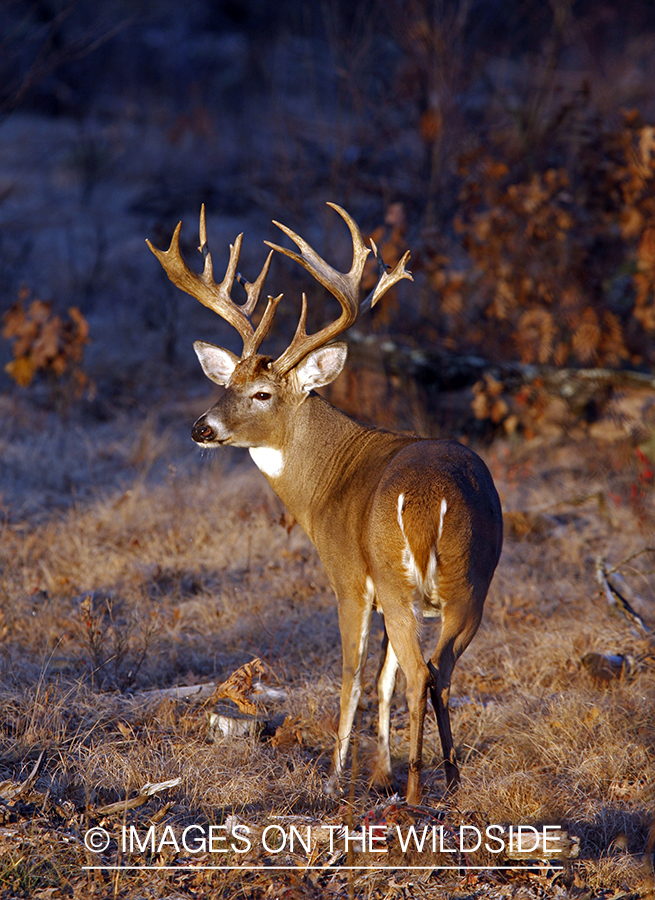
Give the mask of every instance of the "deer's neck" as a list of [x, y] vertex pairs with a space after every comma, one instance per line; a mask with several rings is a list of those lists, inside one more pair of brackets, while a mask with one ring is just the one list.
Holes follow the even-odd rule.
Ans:
[[380, 476], [381, 466], [368, 464], [371, 457], [380, 463], [382, 457], [392, 457], [403, 446], [414, 439], [410, 436], [391, 433], [364, 426], [356, 422], [318, 396], [312, 394], [300, 407], [282, 447], [253, 448], [250, 454], [284, 504], [312, 540], [316, 543], [316, 528], [327, 518], [339, 517], [341, 508], [365, 505]]

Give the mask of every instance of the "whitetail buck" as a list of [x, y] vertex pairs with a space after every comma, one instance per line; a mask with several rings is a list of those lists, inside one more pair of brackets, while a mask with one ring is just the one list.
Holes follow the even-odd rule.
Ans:
[[[361, 426], [311, 391], [333, 381], [343, 369], [347, 353], [346, 343], [327, 343], [352, 325], [360, 313], [372, 307], [391, 286], [410, 275], [405, 268], [409, 253], [389, 273], [371, 240], [380, 275], [372, 293], [360, 303], [360, 282], [369, 251], [356, 224], [342, 208], [330, 203], [348, 224], [354, 247], [352, 267], [347, 274], [334, 270], [294, 231], [275, 223], [298, 246], [300, 253], [266, 242], [272, 248], [257, 280], [249, 284], [236, 273], [242, 235], [235, 240], [223, 282], [215, 283], [203, 207], [200, 219], [200, 248], [205, 262], [201, 276], [188, 269], [179, 251], [180, 222], [166, 253], [150, 246], [172, 282], [232, 324], [243, 338], [242, 356], [200, 340], [193, 345], [206, 376], [226, 388], [218, 402], [193, 425], [192, 438], [203, 447], [245, 447], [282, 501], [316, 546], [337, 598], [343, 662], [339, 728], [327, 792], [336, 793], [361, 692], [372, 612], [376, 608], [385, 618], [384, 656], [378, 679], [379, 715], [378, 759], [374, 780], [383, 784], [391, 780], [389, 740], [390, 706], [398, 664], [406, 676], [410, 727], [408, 802], [417, 804], [421, 790], [420, 774], [424, 719], [428, 689], [436, 712], [448, 788], [453, 789], [459, 780], [448, 710], [451, 673], [479, 626], [487, 592], [501, 552], [502, 520], [499, 498], [487, 467], [475, 453], [455, 441], [427, 439]], [[287, 349], [275, 360], [258, 353], [282, 295], [271, 297], [256, 330], [250, 320], [264, 283], [274, 249], [303, 265], [337, 299], [343, 310], [337, 320], [313, 334], [306, 334], [307, 301], [304, 294], [297, 332]], [[436, 651], [426, 665], [418, 639], [422, 617], [441, 615], [441, 632]], [[235, 276], [245, 287], [246, 301], [239, 305], [230, 298]]]

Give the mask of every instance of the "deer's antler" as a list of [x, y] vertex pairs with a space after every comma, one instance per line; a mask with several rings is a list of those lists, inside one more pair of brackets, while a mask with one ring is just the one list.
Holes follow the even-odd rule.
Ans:
[[407, 251], [392, 272], [388, 272], [374, 242], [370, 240], [378, 265], [379, 277], [375, 287], [363, 302], [359, 302], [360, 287], [365, 263], [370, 250], [365, 245], [360, 230], [350, 215], [336, 204], [329, 202], [330, 206], [344, 219], [350, 231], [353, 242], [353, 261], [350, 272], [342, 273], [336, 270], [323, 260], [306, 241], [290, 229], [278, 222], [273, 222], [299, 247], [299, 253], [267, 241], [264, 242], [274, 250], [280, 252], [299, 263], [337, 299], [342, 308], [340, 318], [310, 336], [306, 334], [307, 303], [306, 296], [303, 292], [301, 315], [295, 334], [289, 346], [275, 362], [275, 368], [281, 374], [286, 373], [310, 352], [325, 344], [349, 328], [361, 314], [374, 306], [386, 291], [403, 278], [413, 279], [405, 267], [410, 255]]
[[[276, 308], [283, 295], [269, 296], [267, 307], [257, 329], [253, 327], [251, 316], [259, 299], [274, 251], [278, 251], [299, 263], [338, 300], [343, 310], [338, 319], [310, 336], [306, 333], [307, 299], [303, 292], [301, 315], [294, 337], [287, 348], [274, 363], [279, 374], [285, 374], [308, 354], [347, 330], [361, 314], [374, 306], [387, 290], [403, 278], [412, 279], [412, 274], [404, 268], [409, 258], [409, 250], [389, 273], [373, 240], [370, 244], [378, 264], [379, 278], [372, 292], [360, 303], [359, 298], [362, 275], [370, 249], [366, 247], [359, 228], [347, 212], [334, 203], [328, 203], [346, 222], [353, 240], [353, 262], [349, 272], [341, 273], [324, 261], [303, 238], [282, 224], [274, 222], [299, 248], [299, 253], [266, 241], [271, 250], [256, 281], [251, 284], [236, 273], [243, 235], [239, 235], [230, 247], [230, 256], [225, 276], [220, 285], [214, 281], [212, 260], [207, 241], [205, 210], [204, 203], [200, 214], [200, 250], [204, 260], [203, 272], [199, 274], [192, 271], [182, 258], [179, 243], [181, 222], [176, 226], [168, 251], [160, 251], [147, 241], [148, 246], [158, 259], [172, 283], [218, 314], [238, 331], [243, 341], [242, 359], [255, 353], [269, 331]], [[243, 284], [248, 298], [244, 304], [237, 304], [230, 298], [235, 277]]]
[[[274, 298], [269, 296], [266, 310], [256, 330], [250, 320], [262, 290], [272, 256], [270, 252], [256, 281], [251, 284], [236, 273], [243, 235], [237, 235], [234, 245], [230, 245], [230, 256], [225, 276], [220, 285], [214, 281], [212, 260], [207, 241], [205, 208], [204, 203], [201, 208], [199, 230], [200, 248], [204, 261], [203, 273], [199, 275], [189, 268], [182, 257], [179, 244], [181, 222], [176, 226], [168, 251], [157, 250], [148, 239], [148, 246], [158, 259], [172, 283], [218, 314], [238, 331], [243, 341], [242, 359], [255, 353], [270, 329], [275, 309], [282, 298], [282, 294]], [[245, 304], [236, 304], [230, 297], [235, 277], [242, 283], [246, 291], [247, 297]]]

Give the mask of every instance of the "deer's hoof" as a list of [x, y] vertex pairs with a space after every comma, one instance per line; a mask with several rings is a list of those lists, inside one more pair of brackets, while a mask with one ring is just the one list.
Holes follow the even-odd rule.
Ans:
[[445, 765], [446, 783], [446, 792], [448, 795], [452, 795], [456, 793], [460, 784], [460, 775], [459, 770], [456, 764], [453, 764], [446, 761]]
[[335, 774], [331, 774], [325, 782], [323, 788], [325, 794], [333, 799], [337, 799], [343, 795], [343, 791], [340, 785], [338, 776]]
[[384, 764], [378, 764], [375, 768], [370, 781], [371, 785], [382, 791], [388, 791], [391, 787], [393, 779], [391, 767]]

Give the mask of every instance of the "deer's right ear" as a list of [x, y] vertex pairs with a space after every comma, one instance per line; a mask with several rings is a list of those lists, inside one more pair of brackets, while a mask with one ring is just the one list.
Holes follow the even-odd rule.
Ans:
[[203, 341], [195, 341], [193, 345], [203, 370], [207, 377], [218, 384], [227, 385], [239, 360], [237, 356], [227, 350]]

